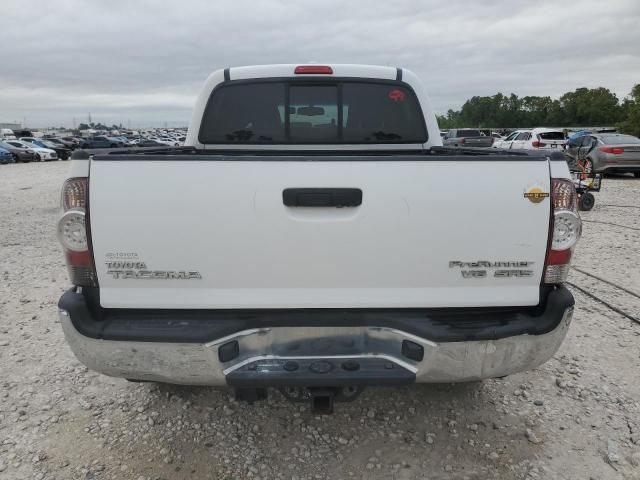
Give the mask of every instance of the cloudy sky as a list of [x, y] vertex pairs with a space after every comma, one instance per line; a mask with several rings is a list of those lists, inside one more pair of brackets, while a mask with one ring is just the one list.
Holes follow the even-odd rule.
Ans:
[[558, 95], [581, 86], [610, 88], [622, 99], [640, 79], [640, 0], [536, 0], [381, 1], [335, 0], [203, 0], [159, 1], [118, 0], [98, 1], [72, 0], [1, 0], [0, 15], [0, 122], [25, 120], [29, 126], [67, 125], [86, 120], [89, 111], [95, 121], [136, 126], [187, 125], [193, 100], [202, 82], [211, 71], [226, 66], [274, 63], [363, 63], [410, 67], [424, 80], [438, 113], [460, 106], [469, 96], [514, 92], [520, 95]]

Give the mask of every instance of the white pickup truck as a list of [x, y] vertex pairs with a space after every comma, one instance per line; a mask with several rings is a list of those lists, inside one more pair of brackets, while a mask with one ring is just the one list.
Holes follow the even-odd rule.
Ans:
[[185, 147], [130, 150], [75, 152], [62, 191], [63, 214], [57, 226], [73, 285], [58, 302], [65, 337], [78, 359], [94, 371], [131, 380], [234, 387], [244, 399], [261, 398], [268, 387], [279, 387], [290, 400], [312, 399], [315, 408], [330, 410], [334, 400], [351, 400], [367, 385], [470, 381], [501, 376], [535, 367], [552, 357], [565, 337], [572, 316], [574, 299], [563, 285], [581, 228], [574, 190], [564, 158], [548, 152], [527, 153], [443, 148], [437, 122], [420, 80], [407, 69], [355, 65], [275, 65], [223, 69], [210, 75], [197, 99]]

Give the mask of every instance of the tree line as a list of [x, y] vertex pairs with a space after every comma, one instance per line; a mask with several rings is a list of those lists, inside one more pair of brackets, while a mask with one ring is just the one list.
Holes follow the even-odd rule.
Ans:
[[578, 88], [555, 99], [548, 96], [529, 96], [519, 97], [515, 94], [506, 95], [499, 93], [492, 96], [475, 96], [467, 100], [459, 111], [451, 109], [443, 116], [438, 116], [439, 126], [444, 129], [468, 127], [483, 128], [534, 127], [552, 126], [556, 127], [597, 126], [616, 126], [626, 133], [640, 136], [640, 83], [633, 87], [630, 96], [621, 101], [608, 88]]

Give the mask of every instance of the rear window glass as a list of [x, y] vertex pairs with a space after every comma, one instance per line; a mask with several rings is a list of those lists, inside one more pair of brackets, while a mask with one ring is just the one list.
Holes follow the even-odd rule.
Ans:
[[629, 135], [617, 135], [613, 136], [602, 136], [601, 138], [603, 142], [607, 145], [626, 144], [640, 144], [640, 139], [636, 137]]
[[253, 82], [223, 85], [214, 91], [206, 107], [199, 135], [200, 141], [205, 144], [325, 144], [425, 143], [427, 139], [427, 133], [417, 99], [410, 89], [394, 83], [346, 81], [338, 82]]
[[475, 130], [465, 129], [463, 130], [458, 130], [457, 133], [457, 137], [477, 137], [481, 136], [481, 134], [479, 130]]
[[560, 131], [552, 131], [550, 132], [543, 132], [538, 134], [539, 138], [545, 140], [554, 140], [561, 141], [565, 140], [564, 132]]
[[515, 137], [520, 133], [516, 132], [513, 132], [508, 136], [504, 139], [507, 140], [507, 141], [515, 139]]

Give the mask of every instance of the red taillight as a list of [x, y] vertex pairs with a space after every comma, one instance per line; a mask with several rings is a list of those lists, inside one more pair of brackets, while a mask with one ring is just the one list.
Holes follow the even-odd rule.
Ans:
[[623, 147], [602, 146], [597, 149], [603, 153], [619, 155], [617, 154], [623, 154], [625, 150], [624, 149]]
[[572, 255], [572, 249], [564, 250], [554, 250], [550, 249], [547, 258], [547, 265], [561, 265], [570, 263]]
[[333, 70], [331, 66], [311, 65], [305, 65], [301, 66], [297, 66], [294, 71], [295, 74], [333, 74]]
[[540, 141], [537, 140], [532, 142], [532, 146], [535, 148], [541, 148], [546, 146], [546, 144]]
[[88, 216], [89, 212], [88, 205], [88, 178], [78, 177], [66, 180], [62, 189], [62, 202], [63, 214], [58, 223], [58, 237], [65, 253], [70, 279], [73, 284], [79, 286], [98, 287], [95, 264], [93, 257]]
[[573, 249], [581, 234], [581, 221], [577, 212], [577, 195], [575, 187], [571, 181], [563, 179], [551, 179], [551, 230], [549, 234], [548, 247], [545, 265], [544, 282], [548, 284], [555, 284], [564, 282], [568, 276]]

